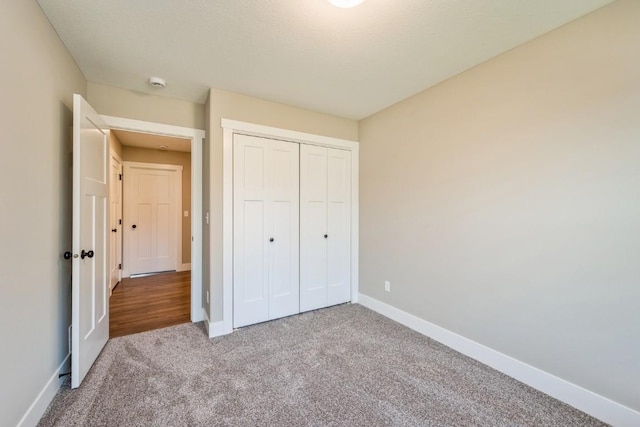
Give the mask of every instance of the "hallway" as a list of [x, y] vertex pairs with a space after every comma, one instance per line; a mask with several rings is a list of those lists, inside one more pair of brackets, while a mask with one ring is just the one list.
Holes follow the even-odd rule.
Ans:
[[133, 334], [189, 322], [190, 318], [191, 277], [191, 271], [163, 273], [144, 277], [123, 279], [114, 290], [110, 300], [110, 338]]

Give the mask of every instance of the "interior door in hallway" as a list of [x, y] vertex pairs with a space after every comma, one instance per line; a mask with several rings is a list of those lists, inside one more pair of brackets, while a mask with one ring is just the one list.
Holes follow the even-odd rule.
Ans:
[[122, 165], [120, 160], [113, 151], [110, 156], [110, 257], [110, 280], [109, 289], [112, 290], [121, 279], [122, 251]]
[[177, 270], [178, 266], [181, 241], [179, 237], [181, 232], [180, 221], [182, 178], [182, 166], [145, 163], [124, 162], [124, 191], [125, 269], [127, 275]]

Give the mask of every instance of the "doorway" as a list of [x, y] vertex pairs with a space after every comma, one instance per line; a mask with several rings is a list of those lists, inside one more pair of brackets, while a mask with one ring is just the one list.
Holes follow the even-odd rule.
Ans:
[[[177, 239], [175, 267], [168, 269], [176, 272], [163, 275], [163, 282], [173, 282], [182, 294], [182, 300], [187, 295], [188, 304], [180, 303], [182, 310], [187, 309], [186, 321], [198, 322], [204, 319], [202, 303], [202, 147], [204, 136], [203, 130], [173, 126], [108, 116], [102, 116], [120, 146], [116, 142], [111, 146], [116, 151], [123, 168], [122, 178], [125, 185], [127, 179], [124, 167], [127, 162], [141, 163], [146, 162], [166, 164], [177, 163], [182, 169], [182, 198], [174, 216], [177, 221], [177, 228], [182, 237]], [[118, 220], [122, 220], [120, 235], [123, 241], [123, 247], [119, 284], [116, 289], [128, 281], [137, 280], [130, 278], [131, 272], [127, 268], [126, 228], [134, 224], [127, 224], [126, 213], [126, 199], [122, 204], [122, 213]], [[181, 157], [184, 161], [168, 161], [167, 157]], [[185, 280], [188, 285], [185, 289]]]

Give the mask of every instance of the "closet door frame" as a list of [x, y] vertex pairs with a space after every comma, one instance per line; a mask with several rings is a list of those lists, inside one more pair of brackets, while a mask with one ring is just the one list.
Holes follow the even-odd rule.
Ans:
[[223, 227], [222, 233], [223, 241], [223, 293], [222, 316], [214, 316], [218, 318], [222, 317], [222, 321], [210, 322], [209, 329], [209, 337], [225, 335], [233, 332], [233, 144], [234, 134], [240, 134], [299, 143], [346, 150], [351, 152], [351, 254], [350, 258], [351, 270], [351, 303], [357, 303], [359, 299], [359, 271], [358, 267], [359, 253], [359, 228], [358, 224], [359, 212], [359, 146], [358, 142], [289, 130], [222, 118], [221, 123], [223, 134]]

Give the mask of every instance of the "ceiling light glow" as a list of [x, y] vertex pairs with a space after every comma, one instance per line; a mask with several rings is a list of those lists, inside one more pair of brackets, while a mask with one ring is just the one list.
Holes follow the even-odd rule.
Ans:
[[363, 2], [365, 0], [328, 0], [331, 4], [337, 7], [344, 8], [349, 8], [357, 6]]

